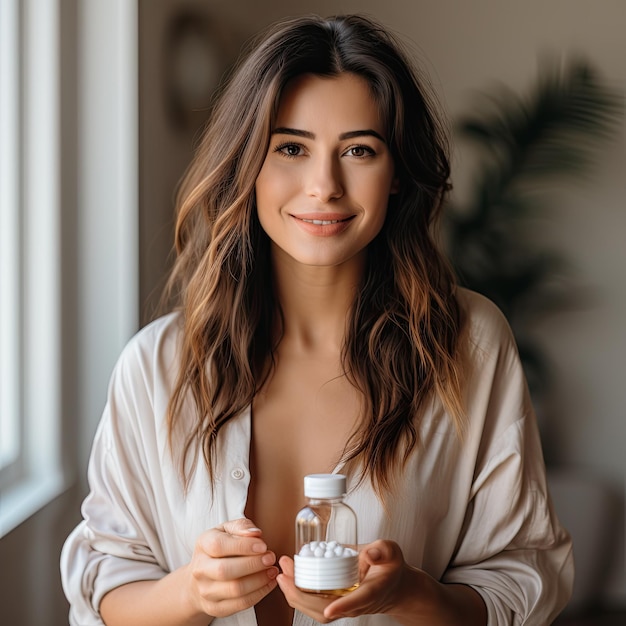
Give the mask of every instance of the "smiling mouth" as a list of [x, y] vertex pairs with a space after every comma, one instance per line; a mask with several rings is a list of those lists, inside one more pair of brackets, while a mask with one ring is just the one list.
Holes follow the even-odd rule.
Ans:
[[314, 220], [302, 219], [302, 221], [313, 224], [318, 225], [326, 225], [335, 224], [344, 220]]
[[342, 219], [325, 220], [319, 219], [313, 219], [297, 218], [304, 222], [316, 225], [330, 225], [351, 220], [353, 216]]

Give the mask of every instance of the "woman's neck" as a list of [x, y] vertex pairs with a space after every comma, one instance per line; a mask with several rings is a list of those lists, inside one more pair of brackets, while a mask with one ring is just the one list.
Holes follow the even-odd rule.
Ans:
[[329, 351], [338, 352], [341, 348], [345, 336], [347, 319], [361, 281], [363, 269], [363, 261], [356, 258], [353, 263], [345, 264], [340, 267], [313, 267], [292, 263], [274, 262], [274, 277], [276, 292], [283, 314], [283, 328], [281, 346], [304, 351]]

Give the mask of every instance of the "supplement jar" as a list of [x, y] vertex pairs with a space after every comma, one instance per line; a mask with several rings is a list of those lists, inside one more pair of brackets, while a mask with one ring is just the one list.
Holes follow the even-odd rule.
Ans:
[[344, 502], [346, 491], [346, 477], [338, 474], [312, 474], [304, 477], [304, 494], [307, 500], [306, 506], [300, 510], [296, 517], [296, 552], [294, 556], [295, 568], [295, 585], [303, 591], [336, 595], [343, 595], [356, 588], [359, 582], [358, 567], [357, 521], [355, 512]]

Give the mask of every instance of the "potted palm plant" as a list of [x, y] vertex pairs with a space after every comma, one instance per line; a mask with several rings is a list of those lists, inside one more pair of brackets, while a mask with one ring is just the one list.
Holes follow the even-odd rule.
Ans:
[[582, 176], [588, 172], [599, 143], [613, 131], [622, 111], [620, 97], [603, 83], [588, 62], [576, 59], [566, 64], [548, 63], [528, 95], [523, 97], [501, 85], [494, 95], [484, 96], [478, 113], [461, 118], [456, 126], [458, 138], [473, 147], [479, 165], [466, 203], [462, 206], [449, 203], [446, 211], [449, 255], [462, 284], [486, 295], [502, 309], [514, 331], [531, 389], [539, 395], [549, 383], [549, 370], [543, 350], [532, 338], [529, 331], [540, 316], [572, 306], [583, 295], [561, 280], [567, 272], [567, 262], [553, 251], [533, 246], [526, 227], [528, 220], [546, 208], [546, 200], [557, 183]]
[[[535, 405], [540, 408], [550, 387], [550, 367], [544, 350], [532, 333], [533, 327], [542, 316], [566, 310], [584, 299], [584, 290], [572, 283], [567, 260], [552, 250], [535, 245], [528, 226], [530, 221], [546, 209], [555, 187], [565, 181], [572, 181], [587, 174], [600, 143], [612, 134], [623, 113], [621, 96], [605, 85], [588, 62], [579, 58], [566, 63], [548, 62], [528, 95], [519, 95], [504, 87], [499, 87], [494, 95], [484, 96], [477, 113], [461, 118], [456, 126], [457, 138], [472, 147], [476, 165], [465, 203], [450, 202], [446, 208], [448, 252], [461, 284], [486, 295], [502, 309], [514, 332]], [[611, 547], [609, 537], [614, 535], [614, 495], [604, 482], [574, 470], [553, 467], [545, 423], [549, 418], [541, 408], [538, 412], [554, 502], [562, 520], [572, 534], [578, 571], [570, 611], [582, 610], [598, 599]]]

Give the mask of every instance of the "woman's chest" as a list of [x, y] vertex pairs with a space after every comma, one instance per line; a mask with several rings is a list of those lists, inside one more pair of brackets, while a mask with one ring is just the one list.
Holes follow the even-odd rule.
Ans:
[[[335, 471], [345, 445], [353, 430], [360, 406], [358, 399], [350, 389], [332, 389], [338, 400], [306, 392], [306, 384], [289, 395], [269, 394], [223, 428], [217, 447], [218, 458], [216, 480], [212, 487], [202, 462], [197, 464], [188, 493], [175, 502], [168, 502], [168, 510], [177, 510], [177, 515], [158, 517], [171, 520], [175, 527], [164, 534], [170, 541], [177, 537], [183, 540], [181, 555], [188, 559], [198, 534], [227, 520], [246, 515], [263, 530], [265, 540], [277, 556], [294, 554], [295, 515], [304, 504], [303, 479], [306, 474]], [[416, 567], [423, 567], [435, 575], [445, 567], [452, 554], [465, 516], [473, 470], [472, 458], [462, 454], [453, 429], [435, 423], [433, 427], [420, 429], [420, 443], [406, 464], [402, 465], [386, 504], [381, 503], [372, 488], [368, 477], [355, 489], [354, 478], [349, 479], [348, 503], [356, 510], [359, 523], [359, 543], [367, 543], [379, 538], [393, 539], [402, 546], [407, 562]], [[179, 558], [174, 557], [169, 565], [180, 565]], [[352, 392], [354, 403], [346, 402]]]
[[279, 554], [293, 555], [294, 546], [294, 521], [296, 513], [304, 504], [303, 479], [306, 474], [333, 472], [340, 460], [359, 417], [360, 404], [357, 392], [343, 377], [332, 377], [328, 371], [278, 370], [272, 380], [256, 398], [252, 408], [252, 433], [250, 449], [250, 467], [251, 477], [248, 493], [246, 512], [263, 531], [268, 544]]

